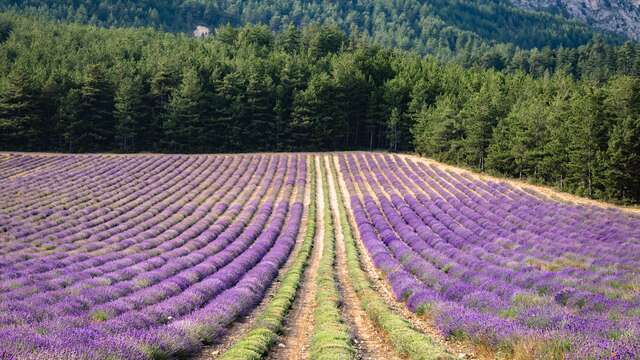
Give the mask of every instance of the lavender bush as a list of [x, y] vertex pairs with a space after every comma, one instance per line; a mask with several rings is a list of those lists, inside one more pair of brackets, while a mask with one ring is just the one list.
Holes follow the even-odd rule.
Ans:
[[9, 154], [0, 163], [0, 298], [0, 358], [16, 359], [135, 359], [191, 353], [223, 334], [225, 327], [259, 303], [293, 249], [302, 219], [307, 160], [305, 155], [187, 156], [30, 155]]
[[511, 354], [521, 351], [535, 352], [544, 357], [633, 359], [640, 353], [640, 217], [620, 210], [552, 201], [539, 194], [502, 183], [479, 180], [467, 174], [451, 171], [400, 156], [364, 153], [339, 155], [340, 171], [349, 191], [352, 211], [361, 239], [375, 265], [385, 272], [397, 299], [405, 302], [412, 311], [430, 316], [445, 335], [468, 340]]

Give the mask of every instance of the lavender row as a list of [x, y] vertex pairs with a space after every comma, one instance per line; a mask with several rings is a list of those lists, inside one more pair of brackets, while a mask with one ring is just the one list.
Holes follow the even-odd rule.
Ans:
[[[37, 292], [37, 297], [15, 302], [19, 298], [24, 298], [24, 291], [13, 296], [7, 293], [7, 301], [0, 304], [19, 310], [15, 318], [24, 319], [18, 315], [25, 312], [27, 308], [37, 309], [46, 304], [48, 308], [46, 315], [55, 317], [76, 312], [78, 308], [88, 308], [117, 298], [119, 302], [127, 301], [132, 304], [133, 299], [129, 300], [124, 296], [137, 290], [150, 295], [138, 297], [144, 301], [157, 294], [159, 290], [153, 288], [163, 279], [172, 275], [179, 276], [179, 271], [196, 266], [208, 255], [212, 255], [221, 250], [234, 239], [233, 233], [237, 234], [246, 224], [257, 207], [257, 200], [264, 195], [275, 170], [273, 166], [264, 181], [256, 199], [248, 206], [244, 206], [247, 200], [247, 194], [238, 198], [238, 202], [221, 208], [228, 211], [224, 217], [219, 219], [207, 229], [207, 217], [212, 216], [216, 218], [220, 214], [210, 213], [193, 226], [174, 239], [160, 237], [151, 239], [159, 244], [163, 251], [161, 256], [154, 256], [158, 252], [153, 249], [140, 252], [134, 257], [130, 257], [99, 266], [95, 266], [79, 274], [66, 274], [65, 281], [71, 283], [70, 278], [79, 276], [85, 280], [57, 291], [42, 287], [42, 283], [37, 284], [41, 287]], [[251, 177], [247, 177], [236, 184], [236, 189], [252, 189], [256, 185], [247, 187], [245, 182]], [[227, 195], [234, 197], [238, 191], [230, 191]], [[240, 218], [235, 218], [243, 207], [244, 211]], [[10, 317], [11, 313], [6, 311], [5, 316]], [[227, 228], [233, 220], [233, 224], [229, 230]], [[122, 263], [127, 267], [119, 267]], [[258, 173], [264, 174], [264, 169]]]
[[[26, 359], [35, 358], [149, 358], [161, 353], [168, 355], [196, 351], [204, 340], [211, 340], [222, 334], [224, 327], [258, 303], [291, 253], [302, 219], [307, 157], [300, 155], [217, 156], [183, 157], [163, 156], [131, 157], [131, 162], [117, 160], [118, 167], [103, 164], [112, 160], [102, 156], [84, 157], [80, 160], [28, 159], [11, 157], [0, 159], [0, 191], [12, 199], [0, 208], [0, 228], [6, 236], [0, 243], [0, 266], [2, 270], [0, 282], [0, 357]], [[70, 172], [68, 188], [60, 176], [63, 172], [56, 166], [65, 163]], [[21, 194], [21, 187], [43, 194], [42, 198]], [[100, 185], [93, 189], [87, 187], [94, 178]], [[15, 206], [25, 196], [25, 207]], [[96, 163], [94, 167], [87, 166], [87, 159]], [[81, 194], [72, 197], [75, 186]], [[48, 207], [53, 215], [43, 216]], [[46, 220], [57, 215], [57, 221]], [[48, 172], [53, 182], [47, 183]]]
[[[633, 287], [637, 278], [638, 258], [622, 254], [617, 258], [603, 254], [604, 259], [596, 259], [593, 254], [607, 250], [614, 253], [622, 246], [627, 250], [637, 249], [639, 241], [636, 228], [637, 218], [616, 211], [554, 203], [534, 194], [477, 180], [469, 189], [469, 178], [388, 155], [352, 154], [340, 156], [341, 171], [350, 193], [353, 212], [361, 237], [375, 264], [385, 272], [398, 299], [405, 301], [413, 311], [430, 313], [444, 333], [475, 339], [495, 347], [507, 344], [515, 347], [522, 339], [534, 337], [542, 344], [567, 341], [573, 353], [580, 357], [586, 354], [616, 354], [623, 357], [638, 349], [640, 299]], [[522, 210], [522, 202], [535, 214], [538, 208], [555, 209], [561, 219], [571, 225], [554, 224], [548, 225]], [[580, 261], [570, 262], [566, 254], [580, 256]], [[621, 287], [632, 290], [625, 293], [616, 290]], [[610, 235], [601, 227], [611, 226]], [[499, 201], [489, 198], [494, 192]]]

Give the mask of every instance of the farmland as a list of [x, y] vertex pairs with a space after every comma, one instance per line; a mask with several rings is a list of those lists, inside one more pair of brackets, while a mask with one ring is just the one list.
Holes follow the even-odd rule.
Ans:
[[634, 359], [640, 351], [640, 216], [636, 212], [584, 201], [565, 201], [533, 188], [475, 174], [412, 156], [362, 152], [219, 155], [87, 155], [0, 153], [0, 359], [144, 359], [148, 358], [297, 359], [399, 358], [422, 359], [471, 358], [601, 358]]

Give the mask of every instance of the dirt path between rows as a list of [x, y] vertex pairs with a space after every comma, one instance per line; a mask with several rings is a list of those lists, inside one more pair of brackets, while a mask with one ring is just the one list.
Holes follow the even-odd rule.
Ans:
[[[308, 221], [308, 210], [311, 198], [310, 179], [307, 179], [307, 184], [305, 191], [303, 202], [304, 206], [301, 221], [301, 226], [299, 230], [293, 250], [284, 265], [279, 271], [278, 276], [271, 286], [258, 306], [252, 310], [249, 314], [234, 321], [226, 330], [226, 334], [217, 342], [211, 345], [205, 347], [192, 359], [199, 360], [207, 360], [214, 359], [222, 354], [230, 348], [253, 328], [256, 321], [260, 315], [272, 300], [280, 286], [280, 282], [282, 278], [290, 268], [294, 261], [300, 249], [303, 242], [306, 230], [306, 225]], [[291, 197], [295, 199], [295, 193], [297, 187]]]
[[322, 214], [325, 206], [321, 178], [319, 157], [315, 157], [316, 175], [316, 195], [317, 199], [316, 216], [316, 230], [312, 252], [294, 303], [285, 321], [284, 331], [267, 358], [275, 360], [305, 360], [309, 358], [309, 349], [313, 324], [313, 314], [316, 307], [316, 279], [321, 256], [323, 251], [324, 223]]
[[[358, 234], [357, 227], [351, 215], [353, 212], [350, 201], [343, 202], [348, 212], [348, 220], [354, 233], [354, 237], [360, 256], [360, 263], [363, 270], [367, 273], [371, 288], [376, 292], [393, 311], [400, 315], [410, 323], [414, 328], [427, 335], [457, 357], [461, 359], [479, 359], [486, 360], [493, 359], [492, 354], [482, 354], [468, 344], [457, 342], [447, 341], [442, 334], [430, 320], [419, 316], [412, 312], [402, 303], [396, 300], [390, 285], [386, 282], [384, 273], [375, 267], [367, 251]], [[341, 189], [344, 197], [347, 199], [352, 195], [348, 191], [341, 172], [337, 170], [338, 185]], [[332, 158], [336, 169], [340, 169], [337, 155]]]
[[397, 360], [402, 359], [396, 353], [384, 333], [377, 328], [360, 305], [360, 301], [353, 287], [348, 273], [344, 237], [340, 220], [338, 207], [337, 188], [333, 178], [332, 171], [329, 163], [334, 157], [330, 155], [323, 160], [329, 175], [328, 178], [329, 192], [331, 204], [331, 209], [334, 216], [334, 226], [336, 233], [336, 264], [337, 276], [343, 300], [343, 306], [344, 318], [350, 326], [352, 330], [358, 353], [358, 358], [363, 359], [374, 359]]

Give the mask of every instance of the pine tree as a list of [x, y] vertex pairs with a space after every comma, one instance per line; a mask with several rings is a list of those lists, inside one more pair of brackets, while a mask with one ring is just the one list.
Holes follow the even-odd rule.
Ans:
[[338, 52], [346, 42], [345, 34], [335, 25], [326, 25], [319, 28], [312, 29], [307, 33], [310, 55], [316, 58], [324, 57], [329, 54]]
[[39, 107], [39, 113], [43, 122], [43, 128], [45, 130], [40, 142], [39, 147], [44, 150], [65, 151], [64, 147], [63, 130], [60, 117], [61, 100], [65, 91], [64, 84], [64, 80], [58, 75], [49, 78], [43, 85], [40, 96]]
[[38, 96], [30, 80], [25, 72], [17, 70], [9, 74], [6, 87], [0, 93], [0, 148], [7, 150], [36, 149], [41, 142], [45, 132], [39, 112]]
[[549, 108], [546, 119], [546, 133], [543, 148], [544, 157], [542, 158], [539, 166], [540, 172], [539, 177], [547, 183], [555, 184], [559, 189], [564, 190], [566, 185], [567, 179], [569, 159], [570, 129], [570, 124], [568, 120], [570, 117], [570, 105], [568, 100], [571, 96], [569, 88], [560, 89], [553, 99], [550, 100]]
[[401, 120], [401, 115], [398, 108], [394, 107], [391, 112], [386, 124], [387, 128], [386, 135], [387, 133], [387, 139], [389, 143], [389, 150], [398, 151], [399, 134], [398, 127]]
[[166, 64], [162, 63], [150, 79], [149, 104], [151, 108], [151, 117], [149, 121], [149, 126], [144, 138], [149, 140], [150, 148], [157, 151], [161, 149], [161, 144], [163, 141], [163, 130], [166, 125], [169, 103], [171, 97], [177, 86], [178, 82], [175, 77], [173, 72]]
[[417, 153], [424, 154], [445, 161], [459, 162], [461, 157], [459, 150], [464, 137], [464, 132], [458, 113], [458, 107], [455, 99], [450, 96], [441, 96], [434, 106], [429, 108], [425, 107], [417, 114], [415, 126], [413, 128], [414, 141]]
[[138, 77], [125, 77], [116, 92], [115, 101], [116, 141], [121, 151], [125, 152], [129, 152], [144, 148], [153, 141], [145, 141], [146, 132], [148, 127], [147, 120], [148, 112], [143, 81]]
[[294, 24], [289, 24], [286, 29], [282, 31], [282, 32], [277, 39], [277, 42], [282, 49], [289, 54], [293, 54], [299, 51], [301, 47], [301, 33]]
[[246, 90], [245, 105], [246, 126], [243, 137], [247, 145], [246, 150], [265, 150], [269, 149], [271, 145], [277, 142], [274, 128], [275, 122], [275, 114], [273, 110], [275, 106], [273, 102], [273, 85], [272, 80], [254, 73], [250, 75]]
[[335, 135], [333, 146], [345, 148], [358, 147], [371, 147], [376, 125], [368, 113], [371, 109], [371, 115], [375, 117], [373, 104], [369, 104], [370, 95], [369, 86], [367, 79], [356, 56], [348, 53], [332, 58], [331, 64], [332, 68], [330, 83], [326, 83], [327, 87], [334, 88], [334, 93], [332, 99], [325, 99], [328, 105], [334, 108], [332, 115], [333, 122], [331, 126]]
[[462, 108], [460, 114], [465, 133], [464, 150], [465, 164], [484, 170], [487, 150], [491, 141], [493, 130], [500, 119], [504, 117], [507, 106], [500, 87], [499, 79], [491, 78], [487, 78], [485, 83], [478, 92], [472, 95]]
[[378, 148], [383, 146], [383, 142], [386, 142], [386, 138], [383, 139], [383, 135], [386, 130], [388, 116], [386, 110], [386, 105], [383, 100], [383, 97], [380, 91], [375, 89], [372, 83], [369, 87], [371, 89], [368, 98], [368, 105], [366, 109], [365, 126], [368, 133], [368, 141], [365, 145], [371, 150]]
[[309, 86], [303, 91], [297, 94], [294, 104], [294, 108], [292, 116], [292, 135], [297, 146], [302, 148], [323, 149], [328, 149], [335, 148], [340, 143], [338, 135], [336, 132], [337, 124], [336, 117], [340, 114], [335, 105], [334, 100], [336, 91], [332, 80], [326, 73], [320, 73], [312, 78], [309, 82]]
[[640, 112], [640, 82], [637, 78], [628, 76], [620, 76], [610, 80], [605, 89], [606, 93], [603, 115], [608, 128], [601, 130], [608, 135], [608, 140], [606, 152], [606, 182], [605, 186], [608, 190], [608, 196], [621, 199], [637, 201], [640, 197], [639, 190], [640, 183], [639, 172], [640, 141], [638, 113]]
[[218, 82], [216, 87], [218, 96], [224, 105], [218, 118], [219, 126], [225, 130], [224, 137], [225, 148], [229, 151], [241, 151], [245, 145], [243, 135], [247, 126], [247, 118], [244, 113], [245, 108], [244, 106], [246, 93], [244, 89], [246, 85], [243, 75], [238, 72], [233, 72], [225, 75], [223, 79]]
[[303, 75], [304, 65], [299, 62], [294, 62], [294, 58], [288, 58], [287, 61], [280, 71], [279, 77], [280, 81], [275, 88], [276, 105], [274, 106], [275, 118], [275, 137], [278, 150], [282, 150], [291, 149], [293, 145], [291, 135], [292, 109], [293, 111], [295, 94], [304, 84]]
[[606, 149], [607, 139], [602, 110], [602, 92], [587, 86], [584, 91], [573, 98], [569, 120], [569, 128], [571, 135], [569, 146], [569, 161], [568, 165], [570, 181], [575, 184], [577, 193], [592, 197], [596, 196], [600, 187], [603, 174], [601, 171], [603, 166], [603, 153]]
[[293, 148], [298, 149], [310, 149], [317, 150], [319, 147], [318, 140], [314, 135], [313, 129], [314, 121], [313, 117], [315, 109], [313, 108], [312, 97], [314, 95], [306, 95], [311, 91], [307, 89], [306, 91], [297, 92], [294, 97], [290, 126], [291, 140]]
[[410, 113], [407, 108], [411, 100], [412, 84], [410, 79], [405, 78], [406, 74], [400, 73], [393, 78], [387, 81], [383, 84], [384, 100], [386, 107], [396, 111], [397, 117], [388, 119], [394, 121], [387, 124], [387, 129], [393, 129], [392, 137], [389, 138], [389, 147], [395, 151], [413, 149], [413, 143], [412, 136], [410, 131], [412, 127], [414, 117], [414, 113]]
[[69, 130], [68, 135], [73, 138], [73, 142], [77, 145], [70, 150], [82, 152], [91, 151], [102, 151], [109, 150], [114, 143], [115, 127], [115, 123], [113, 115], [114, 111], [114, 95], [110, 84], [106, 78], [101, 67], [97, 65], [93, 65], [88, 68], [85, 78], [79, 90], [79, 98], [77, 116], [73, 125]]
[[629, 42], [625, 42], [625, 43], [617, 49], [616, 59], [617, 59], [616, 67], [618, 72], [627, 75], [631, 75], [638, 76], [635, 72], [633, 60], [636, 58], [636, 52], [633, 44]]
[[217, 28], [215, 32], [215, 38], [221, 42], [228, 45], [234, 45], [238, 37], [238, 30], [229, 25], [224, 25]]
[[636, 202], [640, 201], [640, 117], [628, 117], [625, 118], [613, 128], [608, 144], [607, 155], [609, 159], [606, 177], [610, 195], [614, 198], [623, 199]]
[[510, 176], [538, 178], [540, 165], [545, 156], [544, 149], [547, 131], [546, 125], [547, 111], [543, 98], [531, 95], [527, 100], [516, 103], [507, 116], [499, 122], [495, 129], [491, 144], [488, 149], [487, 160], [487, 168], [491, 169]]
[[206, 138], [203, 138], [204, 130], [203, 122], [204, 106], [203, 102], [204, 98], [202, 83], [196, 70], [188, 67], [183, 73], [182, 82], [174, 95], [169, 102], [167, 119], [164, 130], [164, 138], [166, 142], [166, 147], [171, 151], [179, 151], [183, 152], [196, 151], [203, 151], [205, 146]]

